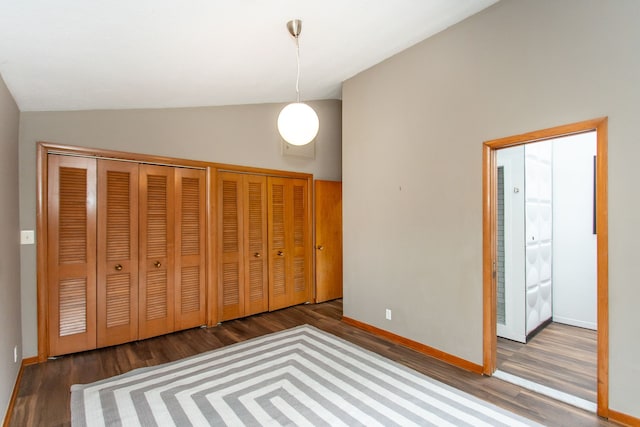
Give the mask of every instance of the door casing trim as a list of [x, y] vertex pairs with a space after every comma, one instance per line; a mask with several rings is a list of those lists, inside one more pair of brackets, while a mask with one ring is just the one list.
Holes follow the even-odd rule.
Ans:
[[597, 414], [602, 417], [609, 417], [609, 318], [608, 293], [608, 117], [602, 117], [584, 121], [483, 142], [483, 200], [483, 341], [483, 374], [491, 376], [495, 371], [497, 363], [496, 284], [493, 275], [493, 264], [496, 259], [496, 246], [497, 232], [496, 227], [497, 199], [497, 162], [496, 153], [499, 149], [576, 134], [597, 131], [596, 187], [597, 270]]

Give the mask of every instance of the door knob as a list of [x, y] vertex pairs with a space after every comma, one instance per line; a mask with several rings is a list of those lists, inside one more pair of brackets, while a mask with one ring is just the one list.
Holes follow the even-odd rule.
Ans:
[[160, 261], [156, 261], [154, 264], [154, 265], [156, 268], [160, 268], [161, 267], [161, 263]]
[[258, 252], [257, 251], [254, 255], [254, 257], [259, 258], [261, 257], [261, 254]]
[[283, 251], [279, 251], [278, 250], [277, 255], [281, 257], [284, 256], [284, 252]]
[[122, 265], [118, 264], [115, 265], [115, 270], [117, 271], [121, 271], [123, 269]]
[[316, 248], [321, 251], [324, 250], [324, 246], [320, 245], [316, 245], [318, 246]]

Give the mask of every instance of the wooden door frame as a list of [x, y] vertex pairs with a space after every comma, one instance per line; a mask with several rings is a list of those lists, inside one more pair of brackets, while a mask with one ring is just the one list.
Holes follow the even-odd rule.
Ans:
[[496, 257], [497, 235], [495, 216], [497, 212], [497, 150], [504, 148], [571, 135], [595, 131], [597, 136], [596, 185], [597, 267], [597, 414], [602, 417], [609, 417], [609, 326], [608, 287], [608, 171], [608, 117], [594, 119], [483, 142], [483, 308], [483, 374], [491, 376], [495, 371], [497, 364], [497, 303], [496, 284], [493, 276]]

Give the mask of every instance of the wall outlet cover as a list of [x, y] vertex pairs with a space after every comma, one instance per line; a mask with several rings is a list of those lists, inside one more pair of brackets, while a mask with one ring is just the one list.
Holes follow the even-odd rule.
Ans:
[[30, 245], [35, 243], [35, 234], [34, 230], [21, 230], [21, 244], [24, 245]]

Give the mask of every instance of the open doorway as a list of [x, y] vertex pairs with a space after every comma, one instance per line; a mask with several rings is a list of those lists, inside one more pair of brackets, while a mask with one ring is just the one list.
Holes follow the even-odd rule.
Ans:
[[[601, 118], [485, 142], [483, 154], [483, 256], [484, 334], [484, 355], [483, 366], [485, 375], [493, 375], [497, 366], [497, 331], [498, 299], [497, 285], [498, 249], [498, 184], [501, 172], [498, 166], [498, 150], [510, 147], [518, 147], [526, 144], [590, 132], [596, 132], [596, 150], [595, 175], [596, 179], [595, 194], [596, 205], [595, 214], [595, 225], [598, 231], [596, 254], [597, 264], [597, 339], [597, 413], [601, 416], [608, 417], [608, 320], [607, 281], [608, 273], [607, 250], [607, 118]], [[541, 308], [541, 312], [550, 311], [550, 307]], [[525, 330], [525, 335], [530, 332]]]
[[498, 345], [496, 377], [524, 386], [586, 410], [596, 413], [597, 381], [597, 315], [596, 260], [597, 236], [595, 226], [595, 182], [596, 132], [592, 131], [504, 148], [497, 150], [497, 263], [496, 272], [497, 294], [497, 325]]

